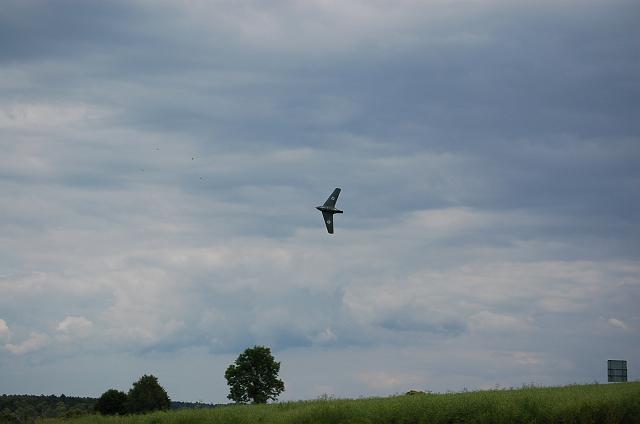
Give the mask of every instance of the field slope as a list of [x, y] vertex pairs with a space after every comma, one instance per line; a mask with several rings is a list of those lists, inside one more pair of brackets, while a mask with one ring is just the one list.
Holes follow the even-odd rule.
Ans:
[[153, 413], [145, 415], [117, 417], [85, 416], [70, 421], [47, 420], [43, 424], [174, 424], [307, 423], [311, 424], [366, 423], [413, 423], [435, 424], [450, 423], [592, 423], [596, 424], [619, 423], [640, 423], [640, 382], [613, 384], [576, 385], [556, 388], [529, 388], [470, 392], [450, 394], [422, 394], [350, 400], [321, 400], [279, 403], [267, 405], [235, 405], [216, 408]]

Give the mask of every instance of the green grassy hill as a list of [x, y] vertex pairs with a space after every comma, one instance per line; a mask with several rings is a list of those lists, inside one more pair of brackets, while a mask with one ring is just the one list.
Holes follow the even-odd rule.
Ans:
[[620, 423], [640, 423], [640, 382], [613, 384], [578, 385], [556, 388], [525, 388], [513, 390], [500, 390], [445, 394], [421, 394], [351, 400], [321, 400], [280, 403], [265, 405], [237, 405], [206, 409], [160, 412], [144, 415], [116, 417], [86, 416], [71, 420], [46, 420], [41, 423], [50, 424], [215, 424], [294, 423], [299, 424], [378, 423], [382, 424], [419, 423], [429, 424], [476, 423], [507, 424], [518, 423], [590, 423], [597, 424]]

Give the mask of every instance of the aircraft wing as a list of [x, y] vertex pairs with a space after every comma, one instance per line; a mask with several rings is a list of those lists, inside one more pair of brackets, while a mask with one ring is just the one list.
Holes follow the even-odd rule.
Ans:
[[333, 214], [325, 212], [322, 212], [323, 217], [328, 233], [332, 234], [334, 233], [333, 228]]
[[339, 188], [335, 188], [335, 189], [329, 197], [325, 202], [323, 206], [331, 207], [335, 207], [336, 202], [341, 191], [341, 189]]

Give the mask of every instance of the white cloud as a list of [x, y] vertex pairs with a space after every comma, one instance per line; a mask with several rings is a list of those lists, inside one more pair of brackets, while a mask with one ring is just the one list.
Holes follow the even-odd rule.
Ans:
[[612, 327], [623, 330], [629, 330], [629, 328], [625, 322], [621, 320], [614, 318], [609, 318], [606, 322]]
[[32, 332], [29, 338], [19, 344], [15, 344], [9, 343], [5, 345], [5, 349], [12, 353], [16, 355], [22, 355], [34, 352], [41, 350], [50, 344], [50, 337], [43, 333], [36, 332]]
[[313, 337], [313, 342], [315, 343], [322, 344], [331, 343], [337, 341], [338, 338], [336, 334], [332, 331], [330, 327], [327, 327], [327, 328], [318, 333], [317, 335]]
[[413, 226], [425, 227], [429, 232], [438, 231], [440, 235], [445, 234], [451, 235], [477, 228], [498, 222], [504, 222], [505, 217], [494, 213], [493, 214], [482, 211], [473, 210], [468, 208], [445, 208], [443, 209], [435, 209], [415, 212], [409, 224], [412, 228]]
[[370, 389], [378, 391], [394, 392], [399, 390], [403, 391], [419, 387], [423, 387], [425, 381], [423, 377], [417, 374], [402, 372], [376, 371], [364, 371], [356, 374], [355, 378], [366, 385]]
[[543, 365], [543, 360], [540, 354], [532, 352], [514, 352], [513, 355], [513, 359], [517, 364], [524, 365]]
[[82, 316], [68, 316], [60, 322], [59, 322], [56, 328], [62, 340], [68, 341], [74, 339], [87, 337], [91, 334], [93, 327], [93, 322]]
[[172, 337], [186, 325], [182, 319], [175, 319], [175, 315], [182, 316], [187, 313], [188, 307], [177, 289], [167, 286], [158, 280], [136, 280], [125, 279], [131, 283], [131, 287], [124, 284], [117, 287], [115, 302], [102, 312], [102, 318], [106, 324], [106, 334], [108, 338], [118, 345], [141, 347], [148, 347]]
[[65, 130], [72, 126], [82, 125], [86, 126], [90, 126], [92, 121], [104, 118], [108, 116], [107, 112], [92, 105], [82, 104], [57, 104], [37, 103], [31, 104], [16, 103], [8, 105], [0, 105], [0, 129], [5, 130], [15, 130], [20, 129], [25, 130], [56, 131]]
[[487, 311], [481, 311], [470, 316], [470, 323], [472, 331], [485, 332], [494, 332], [510, 333], [531, 330], [533, 327], [533, 320], [528, 317], [522, 317], [504, 314], [500, 314]]
[[8, 326], [4, 320], [0, 318], [0, 342], [7, 341], [11, 338], [11, 332]]

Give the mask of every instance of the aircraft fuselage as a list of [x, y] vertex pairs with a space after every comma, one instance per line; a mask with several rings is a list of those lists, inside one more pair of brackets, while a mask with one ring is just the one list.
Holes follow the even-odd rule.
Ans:
[[342, 189], [336, 187], [332, 193], [322, 206], [317, 206], [316, 209], [322, 212], [324, 222], [327, 230], [329, 234], [333, 234], [333, 215], [337, 213], [342, 214], [343, 211], [335, 208], [335, 204]]
[[318, 209], [320, 211], [333, 214], [338, 213], [343, 213], [343, 211], [338, 209], [325, 206], [317, 206], [316, 209]]

